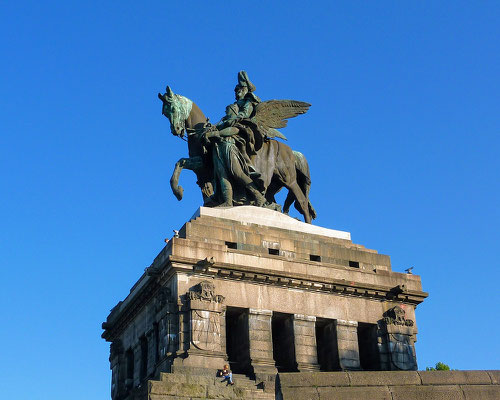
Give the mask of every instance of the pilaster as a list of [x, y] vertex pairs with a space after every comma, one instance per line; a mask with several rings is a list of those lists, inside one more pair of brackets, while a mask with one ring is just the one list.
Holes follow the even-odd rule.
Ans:
[[251, 365], [256, 376], [260, 374], [270, 374], [275, 375], [277, 372], [273, 355], [272, 328], [271, 322], [272, 316], [272, 311], [266, 310], [249, 309], [248, 319], [249, 333], [249, 341]]
[[316, 317], [298, 314], [294, 314], [293, 319], [294, 338], [296, 362], [297, 362], [297, 367], [300, 372], [309, 371], [319, 371], [320, 369], [318, 362], [317, 352], [316, 333], [315, 322], [316, 324]]
[[360, 370], [360, 365], [359, 350], [357, 329], [358, 325], [357, 321], [337, 320], [335, 322], [338, 344], [338, 349], [340, 368], [343, 370]]

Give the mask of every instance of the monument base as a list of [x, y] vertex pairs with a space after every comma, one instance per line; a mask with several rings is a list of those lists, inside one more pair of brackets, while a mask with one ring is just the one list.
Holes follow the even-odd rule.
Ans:
[[132, 288], [129, 295], [114, 308], [103, 325], [103, 338], [111, 342], [112, 400], [127, 399], [150, 378], [159, 378], [162, 372], [203, 371], [209, 375], [228, 363], [233, 373], [254, 379], [269, 391], [277, 372], [363, 370], [415, 370], [417, 366], [414, 344], [417, 334], [415, 309], [427, 296], [417, 275], [398, 273], [391, 270], [390, 258], [352, 242], [349, 233], [306, 224], [279, 212], [250, 206], [229, 208], [200, 208], [169, 242]]

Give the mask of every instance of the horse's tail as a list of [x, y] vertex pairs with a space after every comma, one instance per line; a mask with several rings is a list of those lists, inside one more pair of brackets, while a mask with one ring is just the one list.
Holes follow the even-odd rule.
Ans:
[[309, 199], [309, 195], [311, 184], [310, 171], [307, 160], [303, 154], [297, 151], [293, 151], [295, 158], [295, 166], [297, 173], [297, 182], [304, 194], [307, 199], [308, 203], [309, 213], [312, 219], [315, 219], [317, 215], [316, 212]]

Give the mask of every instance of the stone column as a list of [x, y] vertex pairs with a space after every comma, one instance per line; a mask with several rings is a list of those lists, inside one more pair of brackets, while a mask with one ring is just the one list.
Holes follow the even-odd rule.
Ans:
[[317, 354], [316, 331], [315, 325], [316, 321], [316, 317], [297, 314], [294, 314], [293, 319], [294, 338], [296, 362], [299, 372], [310, 371], [319, 371], [320, 369], [318, 362]]
[[337, 332], [338, 349], [340, 368], [343, 370], [359, 370], [360, 368], [359, 348], [357, 330], [358, 324], [356, 321], [336, 320], [335, 324]]
[[256, 376], [266, 374], [276, 375], [277, 371], [273, 355], [272, 328], [271, 322], [272, 316], [272, 311], [266, 310], [249, 309], [248, 320], [250, 353], [251, 365]]

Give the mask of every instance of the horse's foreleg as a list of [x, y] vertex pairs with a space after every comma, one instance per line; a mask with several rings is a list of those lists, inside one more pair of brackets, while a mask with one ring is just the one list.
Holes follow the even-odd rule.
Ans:
[[182, 186], [179, 186], [178, 183], [180, 174], [184, 166], [186, 158], [181, 158], [175, 165], [173, 173], [170, 180], [170, 185], [173, 192], [176, 197], [179, 201], [182, 200], [183, 194], [183, 190]]
[[170, 185], [174, 194], [179, 201], [183, 198], [183, 190], [182, 186], [178, 185], [180, 174], [183, 168], [188, 169], [194, 172], [198, 169], [202, 167], [203, 163], [202, 162], [202, 158], [197, 156], [198, 157], [185, 158], [181, 158], [176, 164], [172, 176], [170, 180]]

